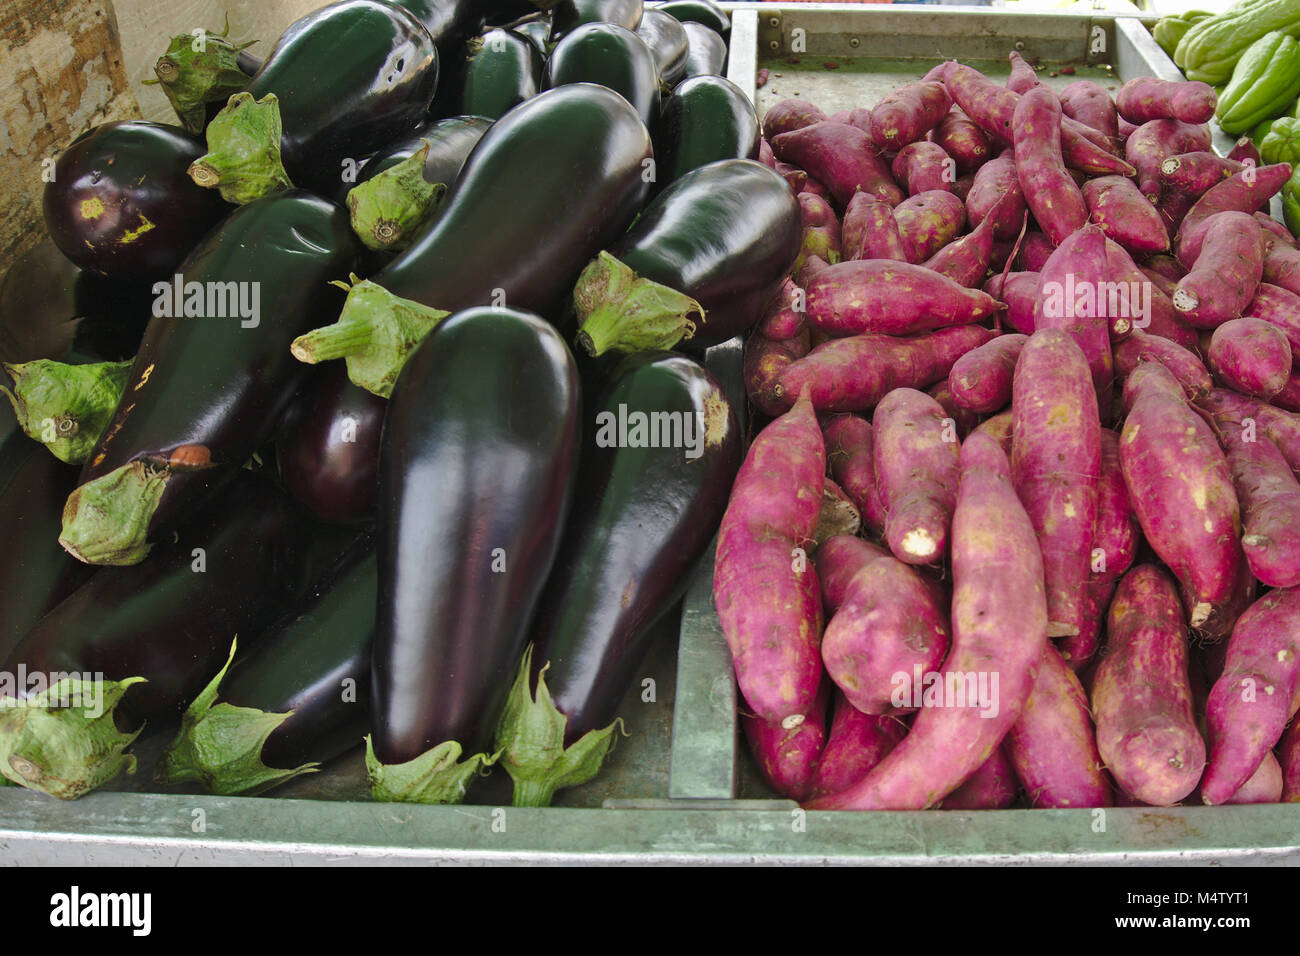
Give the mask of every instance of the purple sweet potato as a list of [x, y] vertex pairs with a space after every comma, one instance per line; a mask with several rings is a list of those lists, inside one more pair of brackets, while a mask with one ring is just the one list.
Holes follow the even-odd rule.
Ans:
[[778, 341], [795, 337], [805, 328], [806, 322], [803, 310], [803, 291], [790, 279], [786, 279], [773, 295], [756, 327], [757, 334], [765, 338]]
[[1115, 369], [1121, 379], [1126, 379], [1142, 362], [1157, 361], [1173, 374], [1183, 388], [1189, 400], [1195, 402], [1208, 393], [1213, 386], [1213, 381], [1203, 362], [1190, 350], [1161, 336], [1149, 334], [1141, 330], [1135, 330], [1130, 336], [1114, 348]]
[[1212, 187], [1198, 199], [1183, 219], [1178, 232], [1177, 257], [1183, 266], [1190, 269], [1199, 256], [1202, 244], [1211, 227], [1209, 221], [1213, 216], [1226, 212], [1239, 212], [1252, 216], [1267, 205], [1269, 201], [1286, 183], [1291, 175], [1291, 165], [1284, 163], [1242, 170]]
[[910, 144], [920, 140], [943, 119], [951, 107], [951, 100], [943, 83], [925, 81], [906, 85], [894, 90], [883, 98], [872, 108], [871, 133], [875, 145], [882, 151], [895, 152]]
[[1229, 805], [1268, 804], [1281, 802], [1284, 786], [1282, 771], [1276, 756], [1271, 751], [1266, 753], [1257, 769], [1240, 789], [1224, 802]]
[[1088, 211], [1090, 221], [1101, 226], [1107, 237], [1121, 245], [1135, 257], [1163, 252], [1169, 248], [1169, 236], [1158, 212], [1129, 179], [1117, 176], [1107, 176], [1093, 179], [1084, 184], [1082, 192]]
[[1043, 85], [1039, 79], [1035, 70], [1024, 58], [1019, 52], [1013, 51], [1009, 54], [1010, 68], [1010, 73], [1006, 83], [1006, 87], [1018, 94], [1024, 94], [1030, 90]]
[[777, 103], [767, 110], [763, 120], [763, 137], [770, 142], [775, 136], [826, 121], [827, 117], [820, 108], [813, 104], [797, 98], [788, 98]]
[[1102, 295], [1112, 281], [1105, 235], [1098, 226], [1086, 225], [1068, 237], [1049, 258], [1040, 274], [1039, 301], [1034, 320], [1034, 329], [1059, 328], [1069, 333], [1086, 357], [1093, 378], [1098, 410], [1109, 413], [1113, 375], [1113, 359], [1110, 343], [1110, 297]]
[[1111, 788], [1099, 756], [1087, 696], [1078, 678], [1052, 645], [1048, 643], [1038, 669], [1035, 683], [1018, 720], [1007, 735], [1007, 753], [1033, 807], [1057, 808], [1104, 807], [1112, 804]]
[[1057, 247], [1045, 234], [1037, 230], [1027, 230], [1024, 236], [1019, 256], [1021, 269], [1030, 272], [1041, 272], [1051, 255], [1056, 251]]
[[999, 307], [996, 301], [981, 291], [967, 288], [923, 266], [882, 259], [863, 259], [843, 262], [831, 266], [814, 277], [805, 287], [808, 322], [833, 336], [847, 336], [871, 332], [901, 335], [978, 322], [996, 313]]
[[1205, 745], [1196, 725], [1188, 673], [1188, 639], [1181, 606], [1173, 582], [1157, 564], [1137, 565], [1121, 580], [1110, 606], [1107, 621], [1108, 641], [1094, 679], [1091, 699], [1099, 754], [1122, 791], [1145, 804], [1161, 807], [1176, 804], [1194, 791], [1205, 763]]
[[906, 338], [875, 334], [858, 335], [826, 342], [785, 368], [773, 390], [776, 400], [790, 404], [805, 386], [811, 388], [811, 399], [818, 413], [865, 411], [873, 408], [886, 394], [898, 387], [924, 388], [947, 376], [957, 357], [993, 338], [994, 333], [977, 324], [944, 329], [932, 333]]
[[1129, 138], [1140, 128], [1140, 125], [1131, 123], [1122, 117], [1117, 117], [1117, 124], [1120, 140], [1126, 143]]
[[1272, 404], [1277, 408], [1293, 412], [1300, 412], [1300, 372], [1293, 371], [1285, 387], [1272, 397]]
[[[810, 809], [922, 809], [938, 804], [986, 762], [1018, 719], [1031, 690], [1046, 646], [1046, 606], [1041, 558], [1034, 530], [1012, 487], [1009, 463], [994, 439], [976, 432], [961, 448], [962, 470], [953, 525], [952, 568], [952, 646], [941, 673], [927, 682], [931, 700], [924, 699], [908, 736], [866, 776], [847, 791], [810, 801]], [[986, 681], [981, 695], [979, 680]]]
[[1026, 334], [1003, 334], [988, 343], [967, 353], [957, 360], [949, 374], [948, 383], [954, 399], [962, 406], [972, 411], [983, 414], [995, 413], [1006, 407], [1011, 401], [1013, 376], [1017, 361], [1029, 338]]
[[1262, 320], [1281, 331], [1291, 346], [1292, 352], [1300, 350], [1300, 295], [1282, 287], [1262, 281], [1258, 286], [1254, 297], [1244, 311], [1243, 316]]
[[1267, 401], [1284, 387], [1291, 373], [1292, 363], [1292, 348], [1283, 330], [1259, 318], [1240, 318], [1227, 321], [1215, 329], [1207, 353], [1209, 370], [1220, 385]]
[[742, 713], [741, 722], [751, 751], [766, 782], [780, 796], [798, 801], [806, 799], [812, 794], [813, 782], [827, 739], [827, 709], [829, 698], [829, 683], [823, 677], [813, 705], [802, 721], [789, 729], [779, 722], [767, 722], [756, 716]]
[[1058, 246], [1088, 221], [1088, 210], [1081, 191], [1067, 172], [1061, 151], [1061, 108], [1054, 94], [1043, 88], [1034, 88], [1022, 95], [1016, 107], [1013, 120], [1014, 154], [1016, 169], [1027, 205], [1045, 234]]
[[966, 235], [948, 244], [923, 263], [926, 268], [945, 276], [967, 288], [979, 289], [989, 269], [994, 239], [993, 221], [986, 220]]
[[1242, 549], [1252, 574], [1262, 583], [1270, 587], [1293, 588], [1300, 584], [1300, 487], [1285, 458], [1272, 441], [1265, 436], [1257, 435], [1254, 427], [1237, 427], [1219, 418], [1220, 436], [1231, 471], [1240, 507], [1243, 528]]
[[1248, 213], [1231, 211], [1217, 214], [1206, 221], [1200, 249], [1188, 274], [1178, 282], [1172, 301], [1182, 321], [1196, 328], [1210, 329], [1241, 316], [1254, 298], [1262, 275], [1262, 247], [1260, 226]]
[[861, 519], [859, 511], [847, 494], [832, 478], [826, 477], [824, 481], [822, 506], [814, 536], [814, 546], [819, 547], [822, 543], [830, 538], [841, 535], [856, 535], [861, 527]]
[[743, 376], [747, 393], [752, 403], [765, 414], [775, 418], [785, 412], [789, 407], [775, 391], [781, 375], [791, 363], [806, 356], [811, 349], [809, 331], [805, 328], [791, 338], [775, 340], [769, 339], [757, 333], [751, 334], [745, 342], [743, 365]]
[[1215, 185], [1241, 171], [1243, 167], [1242, 163], [1221, 157], [1210, 151], [1198, 151], [1171, 156], [1162, 161], [1160, 169], [1166, 188], [1199, 197]]
[[779, 161], [778, 160], [774, 168], [786, 181], [793, 194], [799, 195], [806, 189], [809, 177], [806, 171], [794, 165]]
[[919, 572], [889, 555], [867, 562], [847, 584], [843, 599], [828, 623], [821, 647], [823, 661], [833, 682], [856, 709], [867, 714], [880, 715], [915, 709], [915, 705], [898, 695], [901, 683], [911, 684], [914, 673], [929, 674], [941, 665], [950, 643], [946, 604], [937, 598], [942, 596]]
[[980, 424], [981, 416], [974, 412], [961, 406], [953, 399], [947, 380], [941, 380], [925, 390], [928, 395], [939, 403], [948, 417], [953, 420], [958, 436], [962, 440]]
[[886, 515], [886, 543], [897, 558], [909, 564], [924, 565], [940, 562], [945, 558], [960, 469], [959, 465], [960, 447], [956, 431], [942, 407], [925, 393], [911, 388], [897, 388], [880, 400], [872, 417], [876, 478]]
[[1273, 442], [1291, 467], [1293, 473], [1300, 479], [1300, 416], [1271, 406], [1261, 406], [1254, 414], [1258, 428]]
[[953, 107], [931, 133], [932, 138], [955, 162], [959, 171], [963, 173], [973, 172], [981, 168], [991, 155], [991, 149], [988, 137], [976, 124], [959, 109]]
[[1190, 625], [1197, 629], [1209, 620], [1213, 612], [1232, 598], [1242, 558], [1239, 541], [1239, 509], [1227, 461], [1209, 424], [1189, 406], [1177, 379], [1158, 362], [1144, 362], [1126, 378], [1123, 394], [1127, 415], [1121, 436], [1120, 457], [1126, 485], [1143, 533], [1155, 551], [1187, 588], [1191, 604]]
[[808, 175], [801, 188], [796, 191], [796, 195], [801, 192], [806, 192], [816, 195], [829, 202], [834, 203], [836, 200], [827, 186], [813, 176]]
[[1016, 332], [1027, 335], [1034, 331], [1035, 313], [1038, 306], [1038, 293], [1041, 275], [1037, 272], [1011, 272], [1003, 276], [993, 276], [985, 283], [983, 290], [1008, 308], [1000, 315], [1006, 325]]
[[1262, 158], [1257, 147], [1248, 134], [1244, 135], [1237, 140], [1226, 157], [1231, 160], [1244, 163], [1248, 161], [1257, 166], [1263, 165]]
[[[1026, 207], [1013, 155], [1008, 151], [982, 165], [977, 172], [970, 191], [966, 198], [967, 218], [973, 227], [979, 226], [987, 217], [992, 216], [996, 239], [1013, 240], [1018, 236], [1022, 227]], [[1009, 193], [1013, 199], [1002, 202]]]
[[1274, 244], [1279, 243], [1288, 248], [1295, 248], [1295, 239], [1283, 224], [1274, 219], [1264, 211], [1258, 211], [1253, 215], [1260, 224], [1264, 234], [1265, 252], [1266, 257]]
[[792, 268], [797, 274], [809, 255], [816, 255], [831, 265], [841, 260], [841, 235], [840, 222], [829, 202], [815, 194], [804, 192], [797, 197], [801, 209], [803, 230], [803, 244]]
[[883, 537], [885, 524], [885, 509], [875, 477], [874, 452], [874, 436], [871, 423], [855, 415], [839, 415], [829, 419], [822, 425], [830, 475], [843, 489], [856, 507], [867, 530], [874, 538]]
[[1103, 134], [1113, 141], [1119, 138], [1117, 110], [1111, 96], [1101, 84], [1090, 80], [1078, 80], [1067, 85], [1059, 94], [1063, 112], [1068, 117]]
[[1300, 802], [1300, 721], [1294, 721], [1279, 743], [1276, 753], [1283, 776], [1283, 790], [1280, 801], [1291, 803]]
[[737, 681], [748, 708], [756, 718], [791, 730], [813, 713], [822, 671], [819, 647], [822, 626], [821, 597], [815, 569], [807, 556], [820, 512], [826, 466], [823, 437], [806, 393], [783, 415], [757, 435], [737, 475], [718, 534], [713, 591], [718, 616], [735, 664]]
[[827, 620], [831, 619], [845, 601], [852, 580], [868, 564], [878, 559], [890, 556], [888, 550], [855, 536], [842, 535], [829, 538], [819, 546], [814, 557], [820, 583], [824, 613]]
[[1145, 258], [1141, 264], [1141, 268], [1151, 277], [1159, 277], [1169, 284], [1168, 290], [1171, 294], [1173, 286], [1186, 274], [1187, 270], [1172, 254], [1157, 254]]
[[1157, 212], [1159, 213], [1168, 233], [1171, 237], [1177, 236], [1185, 218], [1197, 201], [1197, 197], [1181, 192], [1166, 190], [1160, 194], [1155, 204]]
[[777, 161], [769, 143], [765, 137], [760, 140], [759, 156], [758, 160], [772, 169], [776, 170]]
[[[810, 255], [805, 261], [802, 267], [794, 276], [794, 280], [797, 287], [804, 289], [816, 276], [829, 267], [829, 263], [815, 255]], [[805, 307], [805, 323], [806, 321], [806, 305]]]
[[1206, 804], [1224, 804], [1244, 785], [1281, 738], [1289, 720], [1294, 716], [1300, 687], [1300, 592], [1294, 587], [1272, 591], [1256, 602], [1240, 617], [1229, 639], [1224, 670], [1213, 686], [1205, 709], [1210, 753], [1202, 785], [1202, 798]]
[[1101, 443], [1101, 468], [1097, 488], [1097, 514], [1092, 541], [1090, 560], [1091, 580], [1116, 580], [1133, 565], [1141, 538], [1140, 528], [1124, 481], [1120, 459], [1120, 436], [1111, 429], [1102, 429], [1100, 433]]
[[1287, 246], [1279, 242], [1269, 243], [1266, 238], [1266, 251], [1263, 263], [1262, 278], [1264, 282], [1283, 288], [1300, 296], [1300, 249]]
[[1097, 399], [1086, 357], [1068, 333], [1055, 328], [1037, 329], [1024, 348], [1015, 367], [1012, 392], [1013, 430], [1012, 474], [1017, 493], [1037, 531], [1045, 574], [1050, 638], [1078, 633], [1081, 623], [1080, 590], [1090, 574], [1089, 560], [1097, 514], [1097, 487], [1101, 470], [1101, 442]]
[[921, 140], [904, 146], [897, 154], [891, 166], [891, 171], [896, 182], [910, 195], [933, 190], [952, 192], [958, 175], [955, 161], [937, 143]]
[[986, 419], [973, 431], [989, 436], [994, 439], [1009, 459], [1012, 453], [1013, 443], [1013, 414], [1010, 408]]
[[843, 124], [824, 122], [775, 136], [771, 142], [778, 159], [797, 165], [826, 186], [842, 207], [860, 190], [877, 196], [894, 206], [903, 200], [903, 193], [892, 179], [888, 167], [875, 150], [869, 135], [856, 127]]
[[953, 193], [940, 190], [930, 190], [911, 196], [893, 209], [908, 263], [919, 264], [930, 258], [940, 249], [961, 234], [966, 220], [965, 204]]
[[1125, 141], [1125, 155], [1127, 160], [1137, 171], [1139, 190], [1153, 202], [1161, 195], [1163, 184], [1161, 165], [1167, 157], [1190, 152], [1207, 151], [1212, 148], [1212, 138], [1208, 125], [1186, 123], [1175, 119], [1155, 119], [1142, 124]]
[[1172, 119], [1195, 125], [1207, 123], [1213, 118], [1218, 102], [1216, 93], [1211, 85], [1201, 82], [1169, 81], [1150, 76], [1142, 76], [1129, 80], [1118, 91], [1115, 102], [1118, 113], [1132, 123], [1140, 124], [1160, 119]]
[[896, 715], [865, 715], [851, 705], [840, 691], [833, 692], [834, 715], [829, 735], [811, 789], [812, 797], [835, 793], [848, 788], [861, 779], [906, 737], [908, 725]]
[[860, 259], [887, 259], [906, 262], [907, 255], [892, 206], [886, 202], [869, 193], [859, 192], [852, 197], [846, 208], [842, 225], [842, 256], [845, 261]]
[[1092, 663], [1098, 648], [1106, 614], [1118, 582], [1095, 575], [1083, 587], [1080, 600], [1082, 609], [1081, 627], [1078, 633], [1061, 638], [1056, 645], [1067, 665], [1077, 673], [1083, 672]]
[[1006, 751], [1006, 743], [994, 749], [989, 759], [941, 802], [944, 810], [965, 810], [1004, 809], [1012, 805], [1020, 789], [1020, 783]]

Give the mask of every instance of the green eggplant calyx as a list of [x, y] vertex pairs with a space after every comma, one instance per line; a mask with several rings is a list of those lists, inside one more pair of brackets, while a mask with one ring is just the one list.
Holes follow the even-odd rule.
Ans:
[[237, 642], [233, 640], [227, 662], [185, 711], [179, 732], [164, 754], [155, 775], [157, 781], [166, 785], [198, 780], [209, 792], [220, 795], [259, 794], [300, 775], [318, 771], [319, 762], [310, 762], [291, 770], [271, 768], [262, 762], [261, 753], [268, 738], [293, 712], [271, 713], [217, 701], [218, 691], [235, 656]]
[[347, 196], [347, 205], [353, 230], [368, 248], [378, 251], [397, 251], [407, 248], [416, 233], [432, 216], [446, 190], [445, 184], [427, 182], [423, 176], [423, 168], [430, 149], [429, 141], [423, 140], [422, 145], [413, 155], [350, 190]]
[[32, 362], [2, 365], [14, 382], [14, 390], [0, 389], [10, 399], [19, 425], [28, 436], [45, 445], [58, 459], [71, 464], [81, 464], [90, 454], [110, 420], [126, 387], [132, 362], [72, 365], [50, 360], [37, 360]]
[[238, 67], [238, 53], [256, 41], [236, 45], [227, 40], [229, 21], [227, 17], [225, 30], [222, 34], [200, 31], [171, 38], [168, 48], [155, 64], [154, 69], [157, 80], [185, 129], [196, 135], [204, 130], [207, 103], [223, 100], [245, 88], [249, 79]]
[[399, 297], [374, 282], [364, 280], [353, 283], [338, 320], [335, 324], [316, 329], [291, 342], [291, 353], [300, 361], [311, 364], [342, 358], [346, 359], [349, 378], [356, 385], [384, 398], [388, 398], [404, 363], [416, 346], [450, 313]]
[[115, 727], [114, 710], [129, 686], [145, 681], [141, 676], [118, 681], [65, 677], [50, 687], [24, 700], [8, 697], [0, 699], [0, 773], [11, 782], [65, 800], [76, 799], [114, 779], [123, 771], [135, 773], [136, 757], [125, 752], [144, 728], [124, 734]]
[[499, 754], [476, 754], [461, 762], [462, 748], [456, 741], [445, 741], [406, 763], [387, 765], [381, 763], [375, 755], [371, 737], [367, 734], [365, 762], [372, 795], [376, 801], [430, 804], [457, 804], [463, 802], [469, 784], [474, 776], [481, 774], [498, 759]]
[[291, 188], [292, 184], [281, 160], [282, 125], [277, 96], [269, 94], [256, 101], [250, 93], [240, 92], [232, 95], [226, 106], [209, 123], [206, 132], [208, 152], [190, 165], [188, 173], [199, 187], [218, 188], [225, 201], [242, 205], [269, 194]]
[[149, 460], [135, 460], [76, 488], [69, 496], [62, 515], [62, 532], [58, 542], [73, 556], [84, 563], [98, 565], [131, 565], [140, 563], [150, 551], [147, 536], [148, 528], [170, 478], [171, 471]]
[[590, 731], [566, 748], [564, 740], [568, 718], [555, 707], [545, 681], [546, 664], [538, 675], [536, 697], [530, 693], [532, 652], [531, 644], [525, 653], [498, 726], [497, 745], [501, 755], [501, 763], [514, 782], [513, 805], [519, 807], [548, 807], [557, 790], [585, 783], [597, 775], [616, 738], [614, 732], [623, 726], [620, 718], [603, 728]]
[[704, 319], [704, 309], [697, 301], [671, 288], [637, 276], [632, 269], [603, 250], [582, 272], [574, 289], [574, 300], [580, 327], [578, 338], [581, 345], [594, 357], [611, 350], [629, 353], [672, 349], [678, 342], [693, 337], [698, 323]]

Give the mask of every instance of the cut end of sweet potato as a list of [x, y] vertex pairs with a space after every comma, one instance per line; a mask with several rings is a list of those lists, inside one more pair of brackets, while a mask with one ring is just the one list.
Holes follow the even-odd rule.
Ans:
[[927, 561], [935, 557], [937, 550], [937, 543], [933, 535], [927, 529], [914, 529], [905, 534], [901, 543], [901, 549], [910, 557]]

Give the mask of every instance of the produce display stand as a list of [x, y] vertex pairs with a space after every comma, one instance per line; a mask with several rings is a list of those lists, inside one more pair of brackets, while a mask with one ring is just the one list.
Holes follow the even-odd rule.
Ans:
[[[601, 777], [560, 794], [551, 809], [512, 809], [508, 779], [501, 772], [473, 784], [467, 806], [380, 804], [368, 799], [359, 751], [261, 797], [221, 797], [192, 792], [157, 793], [148, 776], [171, 731], [160, 727], [139, 740], [140, 772], [70, 804], [12, 787], [0, 788], [0, 862], [79, 865], [154, 864], [594, 863], [1011, 864], [1300, 864], [1300, 805], [1052, 810], [804, 813], [793, 801], [771, 799], [738, 742], [732, 664], [711, 602], [712, 548], [681, 605], [665, 617], [654, 649], [620, 711], [631, 734], [617, 744]], [[1139, 18], [993, 11], [982, 7], [887, 7], [818, 3], [793, 5], [728, 3], [733, 16], [729, 77], [754, 96], [760, 112], [777, 99], [800, 94], [828, 111], [874, 102], [889, 89], [915, 79], [941, 59], [959, 58], [996, 77], [1008, 75], [1006, 56], [1013, 48], [1044, 65], [1043, 79], [1057, 86], [1082, 77], [1118, 82], [1137, 75], [1182, 78]], [[710, 350], [707, 363], [727, 384], [737, 407], [743, 409], [738, 341]]]

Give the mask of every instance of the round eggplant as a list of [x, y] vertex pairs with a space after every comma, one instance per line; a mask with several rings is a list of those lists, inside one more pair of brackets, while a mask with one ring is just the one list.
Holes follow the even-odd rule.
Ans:
[[546, 64], [543, 83], [549, 89], [575, 83], [595, 83], [619, 93], [634, 107], [647, 129], [652, 131], [658, 116], [660, 104], [659, 72], [654, 55], [642, 39], [629, 29], [612, 23], [588, 23], [568, 32], [552, 52]]
[[687, 77], [706, 75], [725, 75], [728, 57], [727, 43], [719, 34], [709, 27], [694, 21], [682, 23], [688, 39], [687, 63], [685, 73]]
[[740, 88], [721, 76], [697, 76], [683, 81], [665, 101], [657, 134], [657, 182], [666, 187], [694, 169], [725, 159], [758, 159], [761, 128], [752, 103]]
[[680, 21], [668, 14], [657, 10], [647, 9], [636, 32], [651, 50], [654, 56], [664, 90], [675, 86], [685, 75], [688, 46], [687, 35]]
[[495, 29], [470, 41], [467, 47], [468, 61], [465, 68], [459, 110], [462, 115], [479, 116], [494, 120], [538, 93], [546, 60], [529, 39], [505, 29]]
[[618, 25], [630, 30], [637, 30], [643, 15], [643, 0], [560, 0], [551, 9], [551, 28], [550, 43], [555, 44], [583, 25], [595, 23], [605, 23]]
[[95, 127], [76, 139], [56, 160], [53, 178], [43, 190], [43, 216], [50, 237], [65, 256], [78, 266], [98, 275], [119, 280], [147, 280], [169, 276], [189, 251], [231, 208], [215, 193], [195, 186], [185, 171], [203, 152], [203, 142], [177, 127], [131, 120]]

